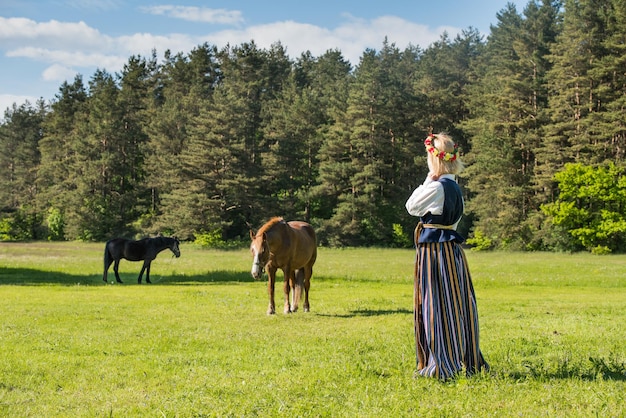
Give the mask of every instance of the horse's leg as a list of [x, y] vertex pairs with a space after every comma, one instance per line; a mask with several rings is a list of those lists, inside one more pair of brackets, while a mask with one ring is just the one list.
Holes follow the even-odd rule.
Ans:
[[121, 279], [120, 278], [118, 271], [119, 267], [120, 259], [116, 259], [114, 262], [114, 271], [117, 283], [123, 283]]
[[284, 284], [283, 288], [284, 292], [284, 313], [287, 314], [291, 312], [290, 302], [289, 298], [290, 294], [290, 287], [291, 289], [290, 283], [293, 283], [293, 278], [294, 272], [289, 268], [285, 268], [284, 273]]
[[310, 312], [309, 298], [310, 280], [312, 276], [312, 266], [306, 266], [301, 270], [303, 270], [304, 282], [305, 300], [304, 301], [303, 308], [304, 312]]
[[105, 254], [104, 265], [103, 281], [106, 282], [107, 282], [108, 276], [108, 271], [113, 261], [109, 256], [108, 258]]
[[150, 275], [151, 261], [149, 261], [147, 265], [146, 272], [146, 281], [147, 283], [151, 283], [150, 279]]
[[267, 269], [268, 277], [268, 288], [269, 304], [267, 312], [268, 316], [269, 315], [275, 314], [275, 309], [274, 290], [275, 284], [276, 268], [272, 267]]
[[141, 270], [138, 277], [138, 284], [141, 284], [142, 282], [142, 277], [144, 272], [149, 265], [150, 261], [149, 260], [145, 260], [144, 262]]
[[291, 311], [295, 313], [298, 309], [299, 302], [301, 298], [304, 279], [304, 269], [300, 268], [294, 272], [293, 286], [292, 284], [293, 290], [292, 306]]

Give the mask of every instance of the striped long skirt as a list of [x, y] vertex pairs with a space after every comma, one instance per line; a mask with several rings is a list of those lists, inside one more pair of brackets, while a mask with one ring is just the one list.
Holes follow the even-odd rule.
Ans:
[[417, 360], [417, 371], [419, 375], [447, 379], [462, 371], [470, 375], [488, 367], [479, 348], [479, 335], [478, 314], [474, 290], [463, 249], [457, 242], [452, 242], [418, 244], [414, 283], [414, 320]]

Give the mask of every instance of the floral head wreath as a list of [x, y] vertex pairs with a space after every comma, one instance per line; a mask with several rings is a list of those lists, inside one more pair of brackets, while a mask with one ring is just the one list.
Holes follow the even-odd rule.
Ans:
[[437, 158], [443, 161], [449, 162], [457, 160], [458, 150], [458, 145], [454, 143], [454, 149], [452, 153], [442, 151], [436, 148], [433, 144], [433, 140], [436, 138], [434, 134], [430, 134], [425, 140], [424, 143], [428, 152], [432, 154]]

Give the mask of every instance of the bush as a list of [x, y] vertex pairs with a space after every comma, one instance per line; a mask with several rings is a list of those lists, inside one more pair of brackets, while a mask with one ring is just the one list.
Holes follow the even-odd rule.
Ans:
[[64, 240], [64, 228], [65, 226], [64, 217], [60, 210], [56, 208], [50, 208], [48, 211], [47, 223], [48, 225], [48, 240], [53, 241]]
[[237, 240], [231, 240], [227, 241], [222, 238], [221, 230], [217, 229], [210, 232], [201, 233], [195, 234], [194, 244], [198, 245], [204, 248], [221, 249], [237, 249], [243, 247], [248, 244], [239, 239]]
[[613, 252], [612, 251], [609, 247], [605, 246], [597, 246], [591, 249], [592, 254], [601, 255], [611, 254]]
[[0, 240], [5, 241], [25, 241], [35, 239], [39, 239], [43, 236], [42, 217], [38, 215], [34, 212], [20, 209], [7, 216], [0, 219]]
[[474, 237], [466, 240], [467, 244], [472, 246], [472, 250], [478, 251], [489, 250], [493, 248], [493, 242], [490, 238], [486, 237], [480, 229], [476, 229], [474, 233]]
[[404, 231], [401, 224], [394, 223], [392, 226], [393, 230], [393, 246], [400, 248], [410, 248], [413, 244], [412, 240], [409, 237]]
[[598, 166], [578, 164], [566, 164], [563, 170], [554, 176], [559, 188], [559, 195], [556, 201], [540, 206], [543, 213], [549, 217], [551, 223], [566, 230], [573, 241], [596, 254], [618, 251], [623, 251], [626, 246], [626, 216], [623, 209], [626, 205], [626, 167], [620, 166], [610, 163]]
[[0, 241], [11, 241], [12, 239], [11, 233], [12, 227], [11, 222], [11, 218], [9, 218], [5, 217], [5, 218], [0, 219]]

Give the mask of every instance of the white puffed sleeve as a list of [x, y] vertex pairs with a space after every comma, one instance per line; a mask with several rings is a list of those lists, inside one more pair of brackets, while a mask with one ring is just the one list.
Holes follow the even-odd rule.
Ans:
[[434, 181], [429, 177], [427, 177], [423, 184], [414, 190], [412, 194], [405, 204], [408, 213], [414, 216], [423, 216], [429, 212], [435, 215], [440, 215], [443, 213], [443, 209], [445, 196], [443, 186], [438, 181]]

